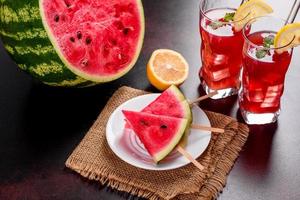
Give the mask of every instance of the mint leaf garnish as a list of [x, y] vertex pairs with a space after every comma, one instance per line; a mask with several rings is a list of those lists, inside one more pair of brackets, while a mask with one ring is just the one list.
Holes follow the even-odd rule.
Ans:
[[258, 59], [262, 59], [263, 58], [267, 55], [268, 51], [265, 49], [260, 49], [256, 51], [256, 56]]
[[215, 30], [227, 24], [225, 23], [228, 22], [233, 21], [233, 20], [235, 13], [236, 12], [231, 12], [233, 13], [226, 13], [224, 17], [225, 18], [222, 18], [218, 20], [212, 22], [208, 25], [214, 30]]
[[264, 47], [269, 48], [273, 45], [274, 45], [274, 36], [272, 35], [268, 35], [270, 36], [265, 37], [263, 41], [263, 45]]
[[265, 58], [264, 57], [268, 54], [270, 53], [269, 47], [270, 49], [273, 44], [274, 46], [274, 35], [270, 35], [268, 36], [263, 38], [263, 47], [265, 48], [257, 49], [256, 53], [256, 57], [259, 59]]
[[234, 20], [233, 19], [235, 14], [235, 12], [231, 12], [233, 13], [226, 13], [224, 19], [225, 22], [229, 22]]
[[209, 26], [214, 30], [215, 30], [223, 26], [223, 23], [219, 21], [214, 21], [210, 23]]

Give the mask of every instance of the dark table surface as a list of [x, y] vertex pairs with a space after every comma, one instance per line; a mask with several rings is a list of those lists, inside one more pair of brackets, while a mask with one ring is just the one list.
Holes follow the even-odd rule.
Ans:
[[[139, 59], [134, 69], [124, 77], [112, 83], [84, 89], [67, 89], [47, 87], [31, 79], [31, 77], [19, 70], [5, 52], [1, 44], [0, 53], [0, 199], [97, 199], [118, 200], [125, 199], [128, 195], [114, 192], [94, 182], [87, 181], [64, 167], [64, 162], [72, 151], [81, 140], [107, 101], [116, 89], [123, 85], [154, 91], [147, 81], [145, 70], [145, 65], [152, 51], [158, 48], [169, 48], [181, 52], [189, 62], [191, 69], [190, 77], [181, 88], [191, 100], [203, 93], [199, 89], [199, 80], [197, 74], [200, 64], [199, 51], [200, 39], [198, 31], [198, 0], [143, 0], [146, 19], [146, 32], [144, 46]], [[282, 111], [278, 123], [262, 126], [250, 126], [251, 133], [247, 142], [228, 178], [228, 182], [219, 199], [229, 200], [276, 199], [300, 199], [300, 147], [300, 123], [299, 119], [300, 107], [299, 101], [300, 95], [300, 61], [300, 47], [294, 51], [293, 59], [287, 75], [285, 91], [282, 101]], [[203, 108], [233, 116], [241, 120], [238, 110], [236, 96], [222, 100], [208, 100], [201, 104]], [[277, 14], [285, 18], [293, 1], [271, 1]]]

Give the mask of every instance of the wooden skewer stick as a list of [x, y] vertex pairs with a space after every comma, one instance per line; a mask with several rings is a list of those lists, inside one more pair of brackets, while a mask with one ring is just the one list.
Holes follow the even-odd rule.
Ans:
[[189, 154], [185, 149], [180, 146], [177, 146], [177, 151], [181, 154], [192, 163], [200, 170], [202, 170], [200, 171], [204, 170], [204, 166], [202, 165]]
[[217, 133], [224, 133], [225, 131], [224, 129], [211, 127], [201, 125], [197, 124], [193, 124], [192, 123], [191, 128], [196, 129], [207, 131], [209, 131]]
[[[223, 133], [225, 132], [224, 129], [209, 127], [201, 125], [192, 124], [191, 127], [191, 128], [196, 129], [207, 131], [209, 131], [219, 133]], [[219, 93], [217, 91], [213, 91], [215, 92], [212, 92], [206, 95], [200, 97], [192, 101], [189, 101], [190, 106], [191, 105], [195, 105], [194, 104], [209, 98]]]
[[192, 101], [189, 101], [189, 104], [192, 105], [199, 102], [204, 100], [210, 98], [215, 95], [219, 93], [217, 91], [213, 91], [215, 92], [212, 92], [206, 95], [200, 97]]

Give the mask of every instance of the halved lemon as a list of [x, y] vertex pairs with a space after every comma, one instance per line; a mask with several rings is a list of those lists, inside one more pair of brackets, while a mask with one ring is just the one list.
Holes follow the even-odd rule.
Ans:
[[[275, 50], [278, 53], [282, 53], [287, 50], [299, 45], [300, 45], [300, 23], [293, 23], [285, 26], [277, 33], [274, 40], [274, 44], [275, 48], [279, 48]], [[281, 48], [282, 47], [284, 48]]]
[[264, 0], [249, 0], [242, 4], [237, 10], [234, 16], [234, 27], [236, 31], [240, 31], [248, 21], [256, 17], [258, 17], [266, 15], [272, 13], [273, 11], [272, 7], [267, 4]]
[[175, 51], [167, 49], [158, 49], [152, 53], [151, 57], [147, 65], [147, 75], [148, 79], [153, 86], [160, 90], [166, 90], [169, 86], [174, 85], [179, 85], [183, 83], [187, 79], [189, 71], [189, 66], [187, 62], [183, 56], [179, 53]]

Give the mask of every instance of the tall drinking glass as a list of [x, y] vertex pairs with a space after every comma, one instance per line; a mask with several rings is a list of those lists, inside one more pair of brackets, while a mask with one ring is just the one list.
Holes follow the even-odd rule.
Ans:
[[[247, 124], [263, 124], [275, 122], [279, 116], [280, 108], [280, 100], [284, 90], [284, 86], [285, 76], [291, 60], [293, 49], [287, 51], [281, 52], [280, 51], [284, 46], [275, 49], [273, 45], [275, 35], [285, 24], [285, 20], [280, 19], [272, 16], [261, 17], [255, 18], [249, 21], [244, 28], [243, 35], [245, 39], [243, 50], [243, 64], [242, 85], [242, 89], [239, 95], [239, 102], [241, 113]], [[249, 26], [251, 26], [251, 30], [249, 31]]]
[[201, 45], [201, 50], [202, 66], [199, 72], [201, 83], [206, 93], [218, 91], [218, 94], [213, 97], [215, 99], [224, 98], [231, 95], [237, 94], [240, 87], [240, 80], [239, 80], [242, 61], [242, 51], [244, 39], [243, 37], [242, 30], [235, 30], [234, 25], [235, 21], [227, 21], [225, 16], [230, 17], [230, 15], [234, 13], [241, 3], [240, 1], [216, 0], [200, 0], [200, 32], [202, 40]]

